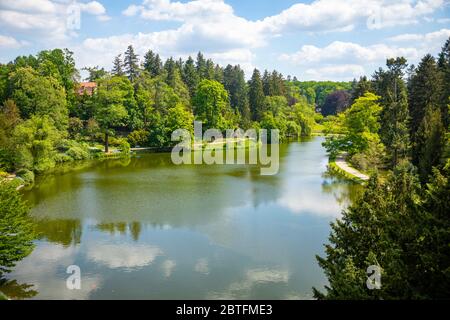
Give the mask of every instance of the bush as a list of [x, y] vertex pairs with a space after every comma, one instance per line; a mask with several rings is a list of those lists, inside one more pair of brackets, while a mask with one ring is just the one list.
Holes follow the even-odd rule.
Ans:
[[120, 149], [121, 153], [125, 154], [129, 154], [130, 152], [130, 145], [126, 139], [122, 138], [120, 139], [118, 139], [118, 148]]
[[85, 160], [90, 158], [90, 156], [89, 151], [87, 146], [82, 144], [80, 144], [76, 146], [72, 146], [67, 152], [67, 155], [71, 157], [74, 160]]
[[54, 159], [56, 163], [60, 163], [69, 162], [73, 160], [71, 157], [64, 153], [59, 153], [55, 155]]
[[34, 172], [31, 171], [27, 169], [19, 169], [21, 170], [17, 171], [16, 176], [23, 180], [25, 185], [30, 185], [34, 183], [35, 177]]
[[127, 138], [130, 145], [134, 147], [139, 146], [147, 146], [148, 144], [149, 136], [149, 132], [145, 130], [137, 130], [130, 133]]

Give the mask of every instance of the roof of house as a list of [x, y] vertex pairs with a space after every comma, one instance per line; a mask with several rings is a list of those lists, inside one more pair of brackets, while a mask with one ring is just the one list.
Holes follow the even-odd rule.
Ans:
[[80, 84], [79, 82], [79, 87], [84, 88], [93, 88], [97, 87], [97, 86], [96, 82], [81, 82]]

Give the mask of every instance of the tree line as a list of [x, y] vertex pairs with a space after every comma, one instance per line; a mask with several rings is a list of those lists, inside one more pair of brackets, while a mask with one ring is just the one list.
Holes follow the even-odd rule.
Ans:
[[315, 112], [316, 98], [312, 98], [310, 90], [303, 90], [298, 79], [285, 79], [281, 73], [255, 70], [248, 82], [240, 65], [221, 67], [199, 52], [195, 59], [191, 57], [185, 60], [170, 58], [163, 61], [158, 54], [150, 50], [141, 58], [130, 44], [124, 53], [114, 58], [112, 70], [97, 67], [83, 68], [87, 75], [86, 81], [95, 82], [96, 87], [93, 93], [86, 91], [79, 95], [80, 72], [76, 69], [73, 53], [66, 49], [45, 50], [36, 55], [21, 56], [9, 63], [0, 65], [0, 168], [7, 172], [14, 172], [30, 181], [34, 172], [42, 172], [62, 162], [100, 157], [111, 152], [128, 152], [130, 147], [171, 147], [171, 133], [177, 129], [186, 129], [193, 132], [193, 119], [203, 121], [203, 129], [215, 128], [220, 130], [241, 128], [246, 129], [252, 128], [279, 129], [281, 138], [307, 136], [311, 134], [320, 116]]

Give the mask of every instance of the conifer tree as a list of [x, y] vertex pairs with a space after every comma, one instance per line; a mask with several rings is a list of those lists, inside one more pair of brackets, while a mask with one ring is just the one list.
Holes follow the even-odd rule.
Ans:
[[265, 97], [263, 88], [263, 84], [259, 70], [255, 69], [254, 70], [252, 77], [249, 84], [249, 101], [252, 119], [254, 121], [259, 121], [262, 117], [265, 107]]
[[116, 76], [122, 76], [124, 75], [123, 64], [121, 58], [121, 54], [119, 54], [119, 55], [115, 57], [113, 64], [112, 74]]
[[136, 55], [132, 45], [129, 45], [124, 55], [124, 64], [125, 72], [131, 82], [133, 82], [135, 78], [136, 79], [139, 74], [139, 61], [137, 53]]

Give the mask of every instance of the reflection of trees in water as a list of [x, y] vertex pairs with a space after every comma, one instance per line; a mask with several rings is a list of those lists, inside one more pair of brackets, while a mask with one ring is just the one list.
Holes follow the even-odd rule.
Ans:
[[56, 220], [44, 219], [42, 220], [36, 221], [36, 230], [40, 238], [44, 238], [51, 242], [60, 244], [66, 247], [73, 245], [79, 244], [81, 241], [82, 229], [82, 225], [80, 220], [76, 219], [58, 219]]
[[4, 294], [10, 299], [28, 299], [32, 298], [38, 294], [38, 291], [33, 289], [34, 285], [24, 283], [20, 284], [15, 280], [0, 279], [0, 291]]
[[354, 202], [361, 196], [363, 188], [361, 184], [343, 179], [339, 178], [328, 173], [323, 174], [324, 180], [322, 184], [322, 191], [325, 193], [332, 194], [338, 203], [342, 206], [346, 206]]
[[[259, 164], [256, 166], [250, 166], [247, 168], [249, 176], [250, 182], [251, 180], [252, 202], [254, 207], [258, 207], [259, 205], [269, 203], [277, 200], [280, 196], [283, 191], [281, 184], [282, 180], [279, 173], [275, 175], [267, 176], [261, 175], [261, 165]], [[279, 159], [273, 159], [273, 161], [279, 161], [279, 169], [281, 172], [287, 154], [288, 153], [289, 144], [280, 144], [279, 149]], [[272, 155], [271, 154], [271, 146], [267, 146], [268, 150], [268, 156]]]
[[0, 291], [5, 294], [8, 298], [13, 299], [28, 299], [32, 298], [38, 294], [38, 291], [33, 289], [34, 285], [24, 283], [20, 284], [15, 280], [10, 280], [2, 279], [0, 282]]
[[141, 232], [142, 226], [141, 228], [141, 223], [137, 222], [126, 223], [124, 222], [120, 222], [116, 223], [101, 223], [96, 225], [97, 230], [104, 232], [108, 232], [109, 234], [113, 235], [117, 234], [126, 235], [129, 233], [134, 241], [138, 241]]

